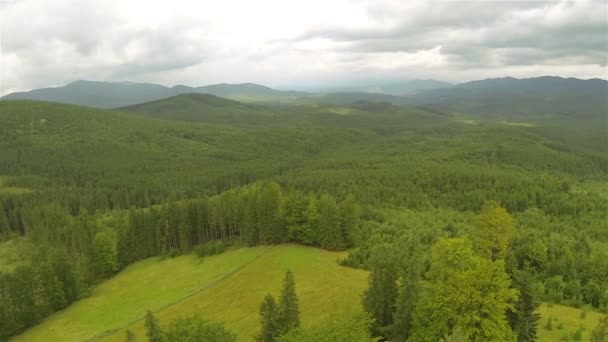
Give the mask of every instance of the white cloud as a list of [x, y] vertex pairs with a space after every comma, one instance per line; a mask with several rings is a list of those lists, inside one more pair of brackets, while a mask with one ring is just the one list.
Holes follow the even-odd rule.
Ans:
[[219, 82], [255, 82], [273, 85], [347, 81], [356, 78], [403, 78], [430, 77], [455, 81], [498, 76], [528, 76], [548, 74], [584, 77], [606, 77], [606, 1], [485, 1], [319, 0], [297, 1], [275, 0], [245, 1], [232, 0], [216, 1], [177, 0], [171, 1], [136, 0], [20, 0], [0, 1], [0, 46], [1, 93], [64, 84], [76, 79], [147, 81], [170, 85], [181, 84], [200, 85]]

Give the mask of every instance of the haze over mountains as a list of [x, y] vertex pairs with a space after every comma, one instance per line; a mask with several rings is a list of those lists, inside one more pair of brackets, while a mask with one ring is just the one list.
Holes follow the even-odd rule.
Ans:
[[[599, 116], [606, 115], [608, 106], [608, 81], [601, 79], [581, 79], [547, 76], [535, 78], [519, 79], [509, 77], [474, 81], [453, 85], [448, 83], [431, 80], [415, 80], [381, 86], [354, 86], [350, 88], [334, 88], [330, 91], [311, 92], [279, 90], [253, 83], [231, 84], [219, 84], [196, 87], [181, 85], [170, 87], [157, 84], [120, 82], [76, 81], [61, 87], [37, 89], [27, 92], [12, 93], [2, 97], [3, 100], [22, 99], [67, 103], [102, 108], [115, 108], [128, 106], [190, 93], [208, 94], [244, 102], [263, 103], [305, 103], [309, 102], [342, 105], [364, 102], [382, 102], [394, 105], [419, 106], [439, 111], [460, 112], [483, 116], [507, 116], [515, 118], [554, 116]], [[217, 101], [207, 98], [217, 103], [209, 104], [213, 107], [218, 105]], [[243, 110], [256, 110], [253, 106]]]

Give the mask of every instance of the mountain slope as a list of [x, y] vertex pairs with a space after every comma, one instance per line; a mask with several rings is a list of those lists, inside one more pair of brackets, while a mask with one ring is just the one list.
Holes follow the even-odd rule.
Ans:
[[148, 117], [170, 120], [193, 122], [201, 122], [242, 126], [258, 125], [271, 120], [274, 116], [270, 108], [265, 108], [258, 105], [244, 103], [208, 94], [203, 94], [189, 93], [150, 102], [119, 108], [118, 110]]

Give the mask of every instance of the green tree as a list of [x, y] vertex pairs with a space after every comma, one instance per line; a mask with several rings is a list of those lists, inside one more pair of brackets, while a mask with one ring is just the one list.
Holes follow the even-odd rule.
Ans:
[[476, 246], [482, 255], [489, 258], [494, 261], [500, 259], [504, 259], [506, 255], [508, 246], [512, 237], [514, 231], [513, 224], [513, 220], [510, 214], [496, 202], [492, 201], [487, 201], [482, 207], [478, 219], [479, 228]]
[[344, 242], [347, 247], [352, 245], [354, 239], [353, 238], [358, 227], [360, 216], [360, 211], [353, 196], [349, 194], [345, 200], [341, 202], [339, 206], [340, 218], [340, 223]]
[[136, 335], [129, 329], [126, 330], [126, 334], [125, 341], [128, 342], [136, 342], [137, 340]]
[[397, 283], [398, 275], [398, 270], [396, 261], [394, 257], [395, 251], [387, 244], [382, 244], [375, 247], [370, 262], [371, 271], [369, 276], [368, 287], [364, 293], [362, 299], [363, 306], [366, 311], [374, 321], [373, 328], [374, 335], [386, 335], [386, 329], [392, 325], [393, 321], [393, 313], [395, 306], [398, 293]]
[[164, 335], [166, 341], [175, 342], [204, 342], [208, 341], [219, 342], [231, 342], [236, 341], [236, 336], [225, 328], [222, 324], [215, 324], [205, 322], [196, 316], [186, 318], [179, 318], [174, 320], [166, 327]]
[[396, 301], [396, 308], [393, 317], [392, 340], [398, 342], [404, 342], [408, 340], [412, 333], [413, 325], [413, 318], [419, 294], [420, 288], [421, 261], [419, 256], [417, 242], [408, 239], [403, 246], [405, 246], [403, 255], [400, 258], [400, 274], [398, 290], [398, 295]]
[[280, 314], [275, 299], [269, 293], [264, 299], [260, 307], [261, 329], [260, 333], [257, 335], [256, 340], [262, 342], [273, 342], [279, 334], [280, 328], [279, 324], [280, 318]]
[[316, 326], [312, 328], [302, 329], [294, 329], [290, 331], [285, 335], [278, 338], [277, 341], [284, 342], [375, 342], [379, 339], [371, 337], [369, 332], [371, 324], [371, 319], [363, 315], [347, 316], [332, 317], [331, 321], [326, 323], [321, 326]]
[[340, 213], [334, 197], [325, 194], [320, 197], [318, 204], [319, 216], [318, 218], [319, 222], [320, 244], [322, 248], [333, 250], [339, 250], [345, 247], [344, 237], [340, 222]]
[[293, 273], [289, 270], [286, 274], [283, 283], [283, 285], [279, 301], [278, 313], [279, 313], [278, 323], [279, 327], [279, 334], [281, 335], [293, 328], [297, 328], [300, 326], [298, 298], [297, 297], [295, 287], [295, 281]]
[[470, 341], [502, 341], [514, 338], [506, 318], [506, 311], [515, 309], [513, 304], [518, 298], [517, 290], [511, 288], [511, 283], [502, 260], [493, 261], [474, 254], [471, 242], [465, 238], [454, 238], [452, 239], [441, 239], [431, 248], [431, 268], [428, 274], [429, 282], [423, 291], [414, 315], [414, 327], [412, 339], [416, 341], [435, 341], [449, 337], [456, 333], [460, 334]]
[[511, 328], [515, 334], [519, 342], [535, 341], [537, 338], [537, 329], [540, 316], [537, 312], [539, 304], [534, 295], [532, 287], [532, 279], [530, 275], [522, 271], [520, 271], [511, 275], [513, 283], [513, 287], [519, 291], [519, 297], [513, 309], [507, 311], [507, 315], [509, 322]]
[[109, 230], [104, 230], [95, 234], [94, 243], [93, 241], [94, 249], [95, 263], [99, 277], [106, 277], [116, 272], [118, 268], [117, 249], [115, 234]]
[[162, 342], [164, 339], [163, 332], [160, 326], [156, 317], [148, 309], [145, 319], [146, 336], [148, 337], [148, 342]]

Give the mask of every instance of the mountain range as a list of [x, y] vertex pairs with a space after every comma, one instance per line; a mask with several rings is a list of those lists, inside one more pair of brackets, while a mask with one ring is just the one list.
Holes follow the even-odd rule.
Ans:
[[231, 84], [219, 84], [196, 87], [181, 85], [170, 87], [157, 84], [120, 82], [76, 81], [61, 87], [37, 89], [27, 92], [11, 93], [1, 98], [5, 100], [20, 99], [49, 101], [103, 108], [118, 108], [190, 93], [208, 94], [244, 102], [320, 103], [341, 105], [365, 102], [381, 102], [396, 105], [415, 106], [441, 111], [456, 112], [482, 116], [536, 117], [551, 116], [606, 116], [608, 112], [608, 81], [601, 79], [591, 79], [587, 80], [549, 76], [519, 79], [510, 77], [473, 81], [454, 85], [434, 80], [416, 80], [382, 86], [355, 86], [351, 88], [337, 88], [330, 91], [313, 93], [309, 92], [279, 90], [253, 83]]

